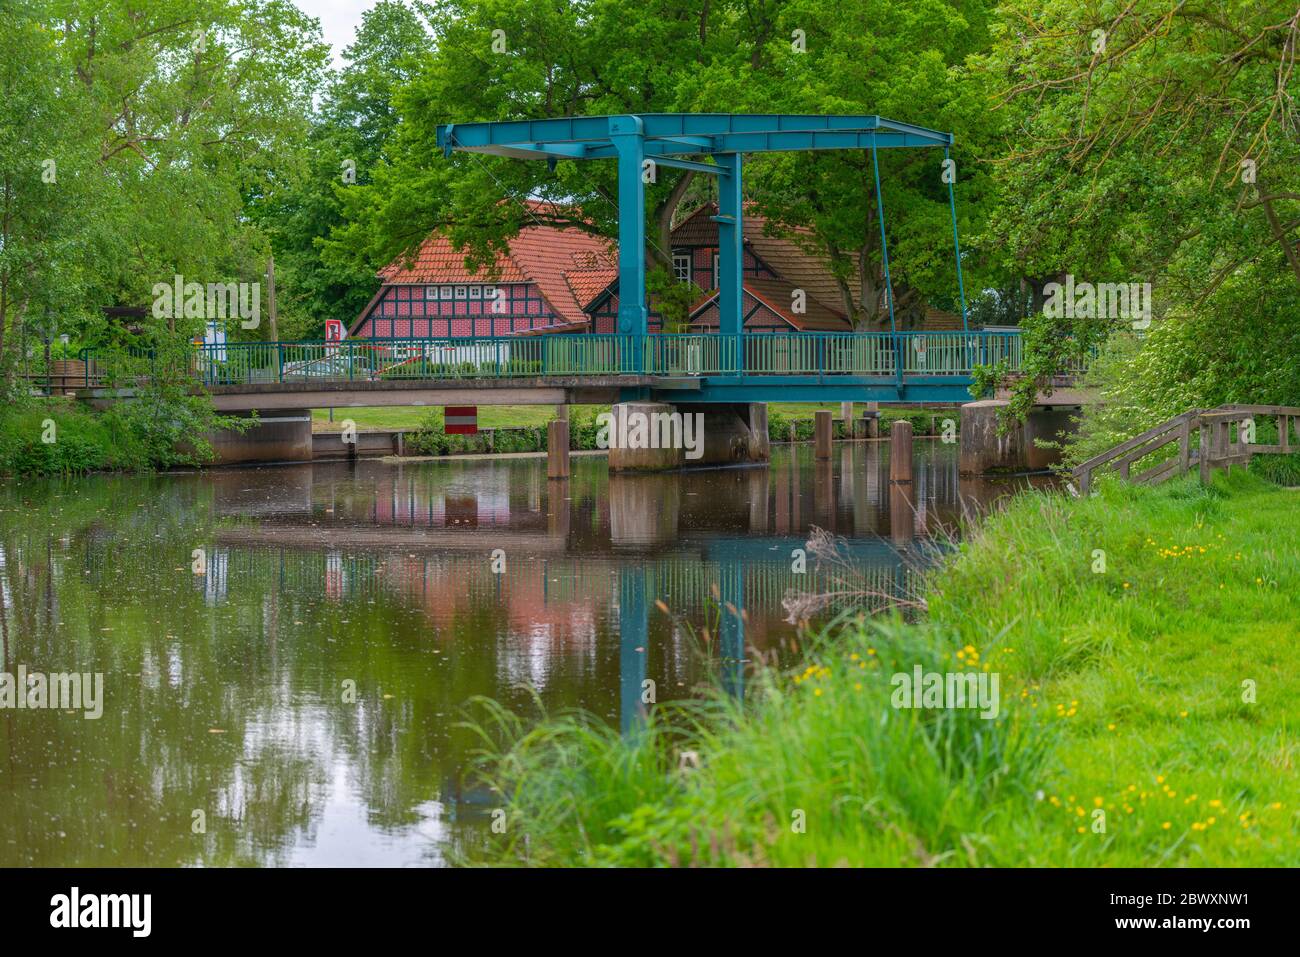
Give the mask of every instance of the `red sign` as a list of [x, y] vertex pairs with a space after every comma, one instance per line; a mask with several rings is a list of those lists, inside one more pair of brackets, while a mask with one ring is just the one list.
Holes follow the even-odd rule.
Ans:
[[471, 406], [467, 407], [445, 407], [445, 423], [444, 430], [445, 434], [477, 434], [477, 406]]
[[341, 342], [345, 335], [343, 323], [341, 320], [333, 319], [326, 320], [325, 333], [325, 339], [329, 342]]

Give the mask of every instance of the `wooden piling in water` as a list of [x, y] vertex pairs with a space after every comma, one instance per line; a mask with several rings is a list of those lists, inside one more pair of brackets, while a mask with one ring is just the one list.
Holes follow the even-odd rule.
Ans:
[[900, 420], [894, 422], [891, 429], [890, 469], [890, 480], [892, 484], [903, 484], [911, 486], [913, 478], [913, 431], [911, 422]]
[[815, 415], [815, 428], [814, 432], [815, 446], [815, 459], [829, 459], [831, 455], [832, 437], [832, 413], [828, 410], [816, 410]]
[[890, 439], [890, 483], [889, 490], [891, 539], [898, 544], [909, 542], [914, 538], [915, 531], [914, 527], [915, 509], [913, 501], [913, 430], [910, 422], [901, 420], [893, 422]]
[[547, 470], [549, 479], [567, 479], [570, 475], [569, 422], [565, 419], [556, 419], [549, 421], [547, 431]]

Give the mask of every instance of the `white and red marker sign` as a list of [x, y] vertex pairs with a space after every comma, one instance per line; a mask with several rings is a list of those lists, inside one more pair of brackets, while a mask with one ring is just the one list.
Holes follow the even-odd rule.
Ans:
[[477, 434], [477, 406], [457, 407], [447, 406], [445, 410], [444, 421], [444, 434]]
[[333, 319], [327, 319], [325, 326], [325, 341], [335, 343], [343, 341], [346, 334], [344, 325], [341, 320]]

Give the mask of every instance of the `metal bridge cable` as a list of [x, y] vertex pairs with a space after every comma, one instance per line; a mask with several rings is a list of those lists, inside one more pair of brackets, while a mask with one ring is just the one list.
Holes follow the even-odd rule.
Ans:
[[882, 244], [882, 257], [886, 287], [886, 294], [889, 311], [891, 334], [896, 334], [894, 309], [885, 226], [884, 214], [877, 155], [877, 148], [874, 134], [873, 133], [871, 151], [872, 155], [874, 179]]
[[[660, 253], [671, 265], [672, 262], [672, 256], [656, 243], [647, 231], [646, 238], [647, 243]], [[617, 211], [617, 206], [598, 185], [593, 184], [592, 187], [596, 194]], [[703, 293], [711, 290], [701, 288], [692, 278], [689, 282]], [[693, 278], [694, 270], [693, 261], [691, 271]]]
[[961, 257], [955, 208], [955, 194], [954, 190], [955, 172], [949, 172], [946, 165], [949, 158], [949, 147], [945, 146], [944, 150], [945, 164], [945, 172], [949, 174], [948, 189], [953, 230], [957, 277], [962, 310], [963, 332], [968, 332], [968, 318], [961, 264]]

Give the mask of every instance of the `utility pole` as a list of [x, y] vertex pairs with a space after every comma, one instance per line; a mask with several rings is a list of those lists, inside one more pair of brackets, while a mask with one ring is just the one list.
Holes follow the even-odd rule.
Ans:
[[268, 290], [269, 334], [269, 342], [279, 342], [277, 318], [276, 291], [273, 254], [269, 260], [267, 272]]

